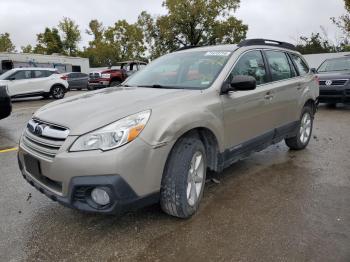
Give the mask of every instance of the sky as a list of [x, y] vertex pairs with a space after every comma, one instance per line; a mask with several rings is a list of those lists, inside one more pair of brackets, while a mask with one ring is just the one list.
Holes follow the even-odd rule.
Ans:
[[[82, 33], [82, 40], [80, 47], [86, 45], [90, 39], [89, 35], [85, 34], [89, 21], [96, 18], [106, 26], [112, 25], [117, 20], [124, 19], [130, 22], [135, 22], [140, 12], [144, 10], [153, 15], [165, 14], [166, 10], [162, 6], [162, 0], [0, 0], [0, 33], [8, 32], [17, 48], [29, 44], [36, 44], [36, 34], [44, 31], [45, 27], [57, 26], [58, 22], [64, 17], [69, 17], [76, 21]], [[313, 32], [321, 32], [320, 26], [324, 27], [330, 39], [337, 41], [341, 36], [341, 32], [330, 22], [330, 17], [338, 17], [345, 12], [343, 0], [241, 0], [241, 4], [235, 15], [249, 26], [247, 38], [265, 38], [295, 43], [301, 34], [308, 36]]]

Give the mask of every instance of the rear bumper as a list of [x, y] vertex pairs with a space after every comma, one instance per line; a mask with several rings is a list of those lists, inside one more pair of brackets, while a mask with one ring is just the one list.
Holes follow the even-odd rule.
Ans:
[[319, 101], [321, 103], [350, 103], [350, 89], [336, 89], [324, 88], [320, 88], [320, 92]]

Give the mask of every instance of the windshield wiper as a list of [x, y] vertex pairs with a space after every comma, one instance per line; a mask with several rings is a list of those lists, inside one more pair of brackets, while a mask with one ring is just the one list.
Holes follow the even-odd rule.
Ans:
[[158, 88], [171, 89], [184, 89], [183, 87], [173, 86], [165, 86], [157, 84], [153, 84], [155, 85], [143, 85], [138, 87], [154, 88]]

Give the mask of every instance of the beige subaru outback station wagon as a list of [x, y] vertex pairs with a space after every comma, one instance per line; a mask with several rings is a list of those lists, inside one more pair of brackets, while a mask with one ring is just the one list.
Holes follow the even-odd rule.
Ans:
[[307, 146], [311, 136], [319, 91], [317, 80], [302, 57], [291, 44], [263, 39], [251, 39], [236, 45], [222, 45], [182, 49], [159, 58], [125, 81], [121, 86], [87, 93], [51, 103], [38, 110], [28, 124], [22, 135], [18, 154], [19, 166], [25, 179], [46, 196], [68, 207], [90, 212], [115, 213], [159, 202], [165, 213], [187, 219], [197, 211], [203, 195], [207, 169], [218, 172], [253, 152], [262, 150], [270, 145], [284, 140], [291, 150], [301, 150]]

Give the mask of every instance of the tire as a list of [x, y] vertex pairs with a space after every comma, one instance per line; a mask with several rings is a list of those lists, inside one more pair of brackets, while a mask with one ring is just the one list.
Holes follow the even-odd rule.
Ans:
[[51, 88], [51, 93], [50, 91], [51, 96], [55, 99], [60, 99], [64, 98], [65, 94], [65, 89], [64, 87], [59, 85], [56, 85]]
[[94, 86], [91, 85], [87, 85], [87, 90], [91, 90], [89, 91], [95, 90]]
[[296, 136], [289, 138], [285, 138], [285, 142], [288, 147], [293, 150], [301, 150], [307, 147], [311, 138], [312, 134], [313, 126], [314, 113], [311, 107], [307, 106], [305, 106], [302, 111], [301, 117], [298, 126], [298, 131]]
[[189, 218], [198, 210], [203, 194], [206, 176], [206, 171], [207, 167], [205, 147], [199, 138], [195, 135], [191, 135], [179, 139], [169, 155], [163, 175], [161, 186], [161, 191], [160, 202], [162, 210], [169, 215], [181, 218]]
[[119, 86], [122, 82], [119, 80], [114, 80], [110, 83], [110, 87], [112, 87]]

